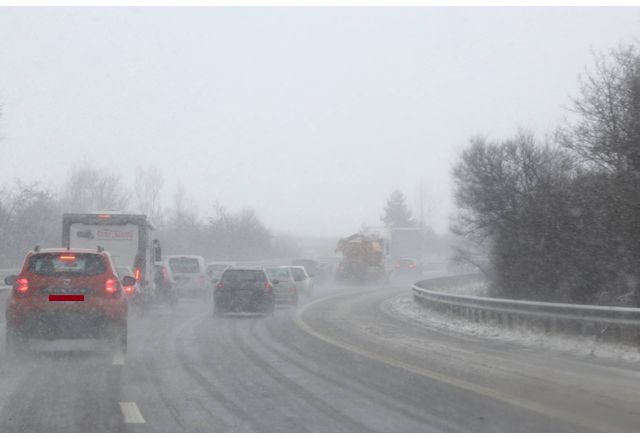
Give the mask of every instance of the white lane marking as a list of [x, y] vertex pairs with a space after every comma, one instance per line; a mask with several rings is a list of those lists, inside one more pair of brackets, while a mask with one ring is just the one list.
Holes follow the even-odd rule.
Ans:
[[125, 364], [125, 356], [122, 352], [118, 352], [114, 354], [112, 362], [112, 365], [120, 365], [120, 366]]
[[[405, 363], [393, 358], [383, 356], [335, 339], [319, 332], [306, 323], [302, 317], [303, 313], [315, 305], [335, 298], [339, 295], [332, 295], [309, 303], [295, 312], [293, 319], [295, 324], [305, 332], [327, 343], [371, 359], [376, 360], [437, 381], [500, 401], [556, 419], [590, 429], [597, 432], [620, 431], [620, 426], [593, 419], [577, 414], [542, 405], [533, 401], [506, 394], [490, 388], [424, 368]], [[353, 296], [364, 293], [357, 292], [349, 296]]]
[[141, 424], [145, 423], [145, 421], [137, 406], [135, 402], [120, 402], [120, 407], [124, 418], [124, 422], [128, 424]]

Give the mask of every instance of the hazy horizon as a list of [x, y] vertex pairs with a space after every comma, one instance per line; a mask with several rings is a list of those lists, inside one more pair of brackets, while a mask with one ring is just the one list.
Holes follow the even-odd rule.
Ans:
[[640, 11], [637, 7], [521, 7], [515, 8], [375, 7], [235, 8], [231, 7], [173, 8], [30, 8], [0, 7], [0, 89], [0, 140], [2, 185], [37, 180], [50, 187], [59, 187], [71, 166], [85, 163], [120, 172], [130, 185], [137, 166], [159, 169], [165, 177], [163, 200], [167, 207], [179, 183], [203, 215], [212, 214], [214, 201], [234, 210], [251, 206], [270, 229], [295, 235], [338, 236], [355, 233], [362, 224], [379, 225], [385, 200], [397, 188], [405, 194], [414, 216], [419, 214], [418, 197], [420, 180], [424, 182], [429, 224], [442, 233], [453, 208], [450, 168], [471, 137], [482, 134], [498, 141], [526, 128], [541, 138], [551, 133], [566, 115], [570, 96], [578, 93], [578, 76], [593, 65], [592, 52], [603, 52], [633, 41], [638, 35]]

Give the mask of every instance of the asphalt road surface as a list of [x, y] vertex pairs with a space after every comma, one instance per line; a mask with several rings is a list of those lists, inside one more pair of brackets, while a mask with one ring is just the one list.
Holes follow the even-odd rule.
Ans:
[[129, 354], [120, 356], [96, 341], [32, 342], [28, 354], [12, 360], [3, 355], [0, 370], [0, 432], [430, 432], [485, 431], [524, 432], [640, 431], [640, 364], [578, 357], [439, 331], [405, 321], [387, 310], [389, 301], [401, 294], [410, 294], [407, 287], [326, 288], [294, 309], [278, 309], [273, 317], [241, 315], [212, 318], [210, 303], [184, 299], [174, 311], [166, 305], [154, 307], [146, 317], [130, 313]]

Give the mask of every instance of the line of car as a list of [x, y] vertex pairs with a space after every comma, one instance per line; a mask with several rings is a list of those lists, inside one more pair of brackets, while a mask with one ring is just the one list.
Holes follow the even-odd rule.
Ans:
[[[107, 339], [115, 349], [126, 353], [129, 306], [146, 301], [146, 290], [130, 268], [115, 265], [110, 253], [99, 247], [95, 249], [57, 248], [41, 249], [37, 247], [27, 253], [19, 274], [5, 277], [5, 284], [13, 286], [6, 305], [6, 349], [12, 355], [24, 350], [29, 339], [88, 338]], [[273, 313], [276, 306], [297, 306], [300, 295], [310, 296], [313, 290], [313, 281], [303, 266], [268, 266], [251, 267], [228, 263], [206, 265], [202, 257], [187, 255], [168, 256], [155, 264], [154, 281], [158, 295], [165, 295], [174, 307], [178, 295], [204, 294], [203, 298], [212, 297], [213, 313], [216, 317], [227, 312], [244, 312]]]
[[269, 314], [273, 313], [277, 305], [298, 306], [300, 294], [311, 296], [313, 289], [313, 281], [303, 266], [229, 266], [222, 271], [214, 289], [213, 302], [213, 316], [216, 317], [228, 312], [255, 312]]

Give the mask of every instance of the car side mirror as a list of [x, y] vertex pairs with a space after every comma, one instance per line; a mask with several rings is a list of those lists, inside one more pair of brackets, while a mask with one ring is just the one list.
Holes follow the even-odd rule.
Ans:
[[135, 285], [136, 281], [136, 280], [134, 277], [130, 276], [124, 276], [122, 279], [122, 285], [125, 286], [131, 286]]
[[280, 281], [276, 279], [271, 282], [275, 285], [279, 284], [280, 282]]
[[14, 284], [18, 277], [17, 275], [11, 275], [6, 277], [5, 277], [4, 281], [6, 285], [10, 285], [10, 286]]

